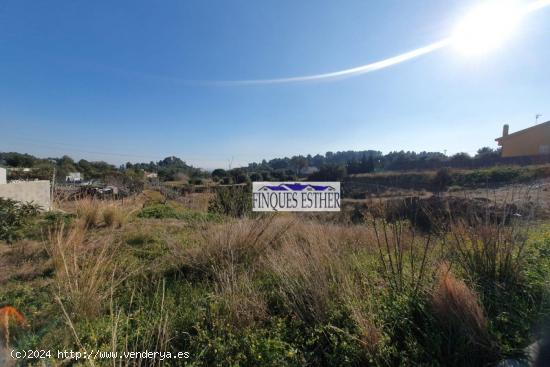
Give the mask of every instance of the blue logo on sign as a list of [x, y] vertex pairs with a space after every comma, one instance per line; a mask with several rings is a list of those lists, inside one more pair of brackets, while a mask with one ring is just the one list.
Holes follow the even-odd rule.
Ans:
[[335, 191], [335, 188], [331, 186], [316, 185], [295, 183], [284, 183], [274, 186], [266, 185], [260, 188], [259, 191], [296, 191], [294, 192], [311, 191], [323, 192], [330, 191]]

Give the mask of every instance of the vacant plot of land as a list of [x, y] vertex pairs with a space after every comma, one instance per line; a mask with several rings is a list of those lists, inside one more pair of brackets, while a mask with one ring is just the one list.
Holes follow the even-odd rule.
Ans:
[[[506, 214], [510, 220], [455, 220], [434, 231], [421, 231], [408, 219], [387, 220], [367, 212], [354, 225], [348, 210], [338, 214], [295, 215], [291, 214], [232, 217], [205, 210], [209, 207], [218, 210], [224, 204], [206, 205], [217, 197], [212, 194], [198, 194], [174, 201], [155, 191], [150, 191], [122, 202], [87, 200], [57, 204], [64, 212], [41, 214], [28, 220], [13, 243], [0, 242], [0, 305], [11, 305], [26, 317], [26, 325], [10, 323], [8, 335], [1, 329], [4, 347], [22, 349], [189, 352], [189, 360], [136, 359], [123, 361], [129, 365], [326, 366], [376, 365], [381, 366], [415, 365], [478, 366], [493, 364], [504, 358], [522, 356], [523, 349], [538, 338], [537, 325], [547, 314], [547, 288], [550, 266], [550, 226], [544, 222]], [[498, 198], [507, 196], [505, 187], [494, 193]], [[95, 365], [112, 365], [112, 361], [95, 361]]]

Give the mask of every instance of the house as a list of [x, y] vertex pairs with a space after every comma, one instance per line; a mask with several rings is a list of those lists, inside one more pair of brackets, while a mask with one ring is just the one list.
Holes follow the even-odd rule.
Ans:
[[149, 179], [151, 179], [158, 178], [158, 174], [154, 172], [145, 172], [145, 177]]
[[80, 172], [69, 172], [69, 173], [66, 177], [66, 182], [75, 183], [79, 183], [82, 181], [82, 177]]
[[509, 133], [509, 125], [505, 124], [503, 127], [503, 132], [501, 137], [495, 139], [502, 148], [501, 157], [508, 157], [535, 156], [550, 155], [550, 121], [542, 123], [513, 133]]

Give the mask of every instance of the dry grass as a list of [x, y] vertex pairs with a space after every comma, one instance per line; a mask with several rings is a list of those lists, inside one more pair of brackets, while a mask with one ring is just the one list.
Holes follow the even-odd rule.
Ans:
[[293, 224], [286, 218], [277, 218], [271, 216], [255, 220], [249, 219], [228, 222], [218, 225], [214, 225], [198, 235], [200, 246], [189, 249], [182, 254], [184, 263], [190, 267], [196, 269], [212, 276], [232, 267], [239, 268], [246, 267], [247, 272], [253, 272], [255, 267], [259, 265], [257, 261], [267, 248], [275, 245], [288, 228]]
[[342, 254], [344, 250], [343, 244], [337, 237], [338, 228], [334, 227], [303, 223], [298, 223], [284, 238], [280, 247], [274, 248], [267, 252], [264, 260], [267, 268], [275, 274], [279, 281], [280, 290], [286, 301], [285, 303], [292, 306], [294, 312], [301, 318], [305, 320], [324, 320], [328, 310], [330, 300], [334, 298], [333, 284], [338, 284], [343, 273]]
[[243, 272], [236, 272], [234, 268], [224, 270], [217, 274], [216, 278], [215, 287], [216, 295], [219, 301], [224, 304], [227, 308], [229, 320], [232, 324], [241, 327], [246, 327], [251, 325], [255, 322], [266, 320], [269, 316], [266, 301], [259, 291], [255, 287], [250, 275]]
[[127, 214], [121, 207], [114, 204], [109, 204], [103, 208], [101, 213], [105, 226], [110, 227], [120, 228], [125, 223], [127, 218]]
[[190, 193], [180, 198], [179, 200], [186, 208], [197, 211], [204, 212], [208, 210], [209, 203], [215, 195], [214, 193]]
[[503, 283], [514, 284], [520, 275], [527, 238], [528, 227], [527, 223], [517, 222], [507, 226], [503, 223], [493, 223], [487, 220], [476, 225], [468, 225], [463, 222], [457, 222], [452, 227], [450, 244], [460, 258], [459, 262], [466, 274], [470, 275], [473, 280], [482, 282], [494, 280]]
[[191, 270], [199, 276], [212, 280], [214, 284], [216, 298], [227, 308], [230, 322], [239, 326], [250, 325], [253, 321], [263, 320], [267, 315], [267, 308], [264, 300], [255, 286], [252, 278], [261, 268], [260, 258], [266, 253], [267, 249], [278, 244], [281, 237], [292, 224], [287, 218], [276, 218], [271, 216], [258, 219], [233, 220], [222, 224], [214, 224], [197, 234], [197, 238], [192, 240], [195, 245], [191, 247], [184, 247], [172, 241], [167, 241], [171, 254], [170, 258], [171, 266], [178, 264]]
[[[123, 204], [118, 202], [83, 200], [76, 203], [78, 218], [73, 226], [56, 228], [49, 233], [46, 247], [54, 272], [54, 282], [59, 302], [67, 311], [65, 316], [68, 324], [110, 313], [113, 350], [171, 349], [171, 338], [179, 337], [170, 318], [177, 314], [174, 307], [181, 307], [170, 293], [166, 301], [163, 277], [175, 275], [203, 289], [208, 302], [214, 302], [216, 306], [208, 309], [209, 317], [220, 318], [220, 325], [230, 324], [239, 330], [264, 326], [269, 317], [283, 315], [285, 319], [301, 321], [300, 325], [323, 326], [358, 342], [366, 354], [373, 356], [389, 344], [397, 346], [402, 335], [416, 337], [416, 326], [429, 324], [434, 330], [425, 330], [428, 337], [434, 337], [434, 348], [444, 349], [440, 355], [449, 356], [460, 348], [460, 356], [467, 356], [466, 348], [494, 360], [494, 345], [488, 331], [489, 308], [483, 309], [478, 294], [468, 287], [472, 275], [508, 281], [512, 274], [518, 274], [523, 243], [522, 231], [494, 223], [473, 226], [456, 222], [444, 239], [452, 244], [440, 253], [440, 237], [416, 232], [405, 219], [394, 223], [369, 217], [360, 225], [333, 223], [318, 216], [283, 214], [246, 219], [228, 219], [223, 223], [207, 222], [196, 228], [187, 226], [179, 220], [156, 220], [136, 219], [126, 224], [127, 212], [136, 206], [136, 201]], [[117, 304], [120, 285], [130, 275], [124, 258], [146, 262], [148, 270], [139, 270], [139, 283], [128, 282], [123, 304]], [[433, 313], [434, 317], [405, 309], [393, 295], [406, 297]], [[456, 278], [446, 267], [437, 272], [442, 258], [453, 261], [453, 267], [468, 283]], [[17, 264], [25, 266], [23, 258], [34, 251], [30, 248], [18, 257]], [[129, 245], [123, 248], [114, 237]], [[154, 280], [145, 285], [141, 279]], [[10, 252], [9, 256], [16, 258], [18, 254]], [[155, 293], [155, 281], [160, 282]]]
[[96, 226], [99, 220], [100, 216], [100, 203], [98, 200], [86, 198], [76, 202], [76, 216], [82, 220], [86, 228], [90, 228]]
[[42, 244], [37, 241], [23, 240], [10, 245], [4, 245], [0, 244], [0, 269], [3, 269], [0, 273], [0, 286], [5, 283], [11, 280], [15, 280], [30, 281], [47, 273], [51, 270], [51, 261], [45, 252]]
[[133, 201], [126, 201], [126, 203], [119, 201], [103, 201], [89, 198], [85, 198], [76, 202], [75, 207], [77, 217], [81, 220], [86, 228], [89, 228], [101, 226], [120, 228], [126, 221], [131, 209], [135, 206]]
[[196, 246], [189, 248], [171, 245], [173, 257], [186, 267], [214, 281], [216, 292], [220, 298], [225, 300], [233, 321], [241, 325], [267, 317], [265, 301], [255, 287], [253, 278], [260, 274], [270, 274], [276, 277], [278, 286], [277, 290], [296, 315], [307, 320], [323, 320], [326, 316], [328, 304], [335, 294], [334, 284], [338, 283], [345, 274], [349, 254], [365, 248], [365, 238], [372, 238], [373, 233], [364, 227], [322, 224], [294, 216], [289, 215], [276, 217], [271, 216], [255, 219], [235, 220], [217, 225], [212, 225], [199, 235]]
[[117, 249], [117, 244], [108, 236], [94, 238], [89, 232], [84, 221], [66, 229], [64, 225], [50, 231], [46, 244], [46, 248], [52, 259], [55, 271], [55, 281], [60, 298], [67, 301], [73, 314], [85, 317], [93, 317], [99, 314], [105, 306], [106, 301], [125, 276], [122, 269], [118, 268], [112, 255]]
[[474, 338], [487, 337], [487, 320], [478, 297], [463, 281], [456, 278], [447, 267], [442, 267], [439, 278], [439, 282], [431, 296], [431, 304], [435, 315], [444, 323], [464, 328], [468, 335]]
[[[464, 345], [468, 348], [470, 352], [483, 356], [488, 359], [494, 359], [497, 353], [488, 331], [488, 321], [477, 294], [470, 289], [463, 281], [456, 278], [450, 271], [448, 267], [444, 266], [440, 271], [439, 282], [432, 294], [430, 300], [431, 309], [441, 326], [449, 345], [448, 350], [458, 349], [459, 341], [463, 341]], [[462, 358], [466, 357], [462, 354]]]

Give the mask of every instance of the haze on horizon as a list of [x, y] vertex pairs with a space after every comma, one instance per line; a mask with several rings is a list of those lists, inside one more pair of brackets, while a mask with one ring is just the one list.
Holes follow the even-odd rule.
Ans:
[[[477, 1], [428, 1], [421, 7], [395, 0], [374, 3], [351, 0], [344, 5], [332, 2], [300, 3], [289, 1], [251, 3], [243, 0], [214, 6], [198, 0], [185, 2], [167, 1], [160, 6], [146, 1], [97, 2], [61, 1], [57, 4], [7, 0], [0, 9], [0, 151], [15, 151], [45, 157], [67, 154], [76, 159], [103, 160], [113, 163], [151, 161], [175, 154], [195, 166], [207, 168], [234, 166], [276, 157], [347, 150], [405, 150], [473, 153], [482, 146], [494, 147], [504, 123], [509, 123], [512, 132], [534, 125], [536, 114], [543, 113], [542, 121], [550, 120], [550, 74], [545, 71], [550, 59], [550, 30], [546, 25], [550, 9], [541, 7], [519, 26], [503, 46], [484, 54], [466, 57], [450, 47], [438, 47], [418, 55], [409, 53], [450, 36], [457, 22]], [[298, 75], [324, 75], [336, 70], [346, 70], [388, 59], [400, 61], [374, 72], [345, 79], [294, 84], [254, 83], [235, 84], [186, 82], [194, 80], [279, 80]], [[414, 56], [402, 61], [394, 58], [407, 53]]]

